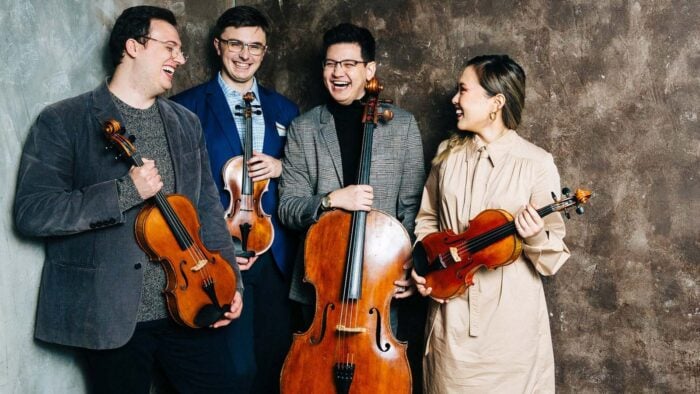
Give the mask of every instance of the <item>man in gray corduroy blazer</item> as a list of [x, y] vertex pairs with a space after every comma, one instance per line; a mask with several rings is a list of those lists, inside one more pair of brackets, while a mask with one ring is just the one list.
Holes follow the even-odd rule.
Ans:
[[[289, 128], [280, 186], [279, 218], [284, 224], [295, 230], [305, 231], [316, 222], [324, 211], [337, 208], [352, 211], [376, 209], [386, 212], [400, 221], [412, 238], [415, 218], [418, 209], [425, 177], [421, 137], [414, 116], [396, 106], [387, 106], [395, 113], [392, 121], [378, 125], [374, 132], [370, 176], [370, 185], [354, 185], [359, 159], [362, 136], [362, 106], [358, 101], [364, 96], [366, 83], [373, 78], [376, 70], [374, 38], [368, 30], [351, 24], [341, 24], [327, 31], [324, 36], [323, 81], [332, 99], [327, 105], [317, 106], [294, 120]], [[314, 303], [314, 290], [303, 283], [303, 248], [299, 249], [295, 266], [290, 295], [292, 299], [308, 306]], [[397, 281], [396, 298], [408, 297], [412, 292], [409, 281]]]
[[[16, 228], [25, 235], [44, 238], [46, 251], [36, 318], [35, 336], [42, 341], [74, 347], [88, 360], [85, 364], [91, 393], [149, 393], [151, 372], [158, 365], [178, 392], [229, 393], [235, 391], [229, 360], [234, 349], [229, 349], [224, 330], [211, 328], [192, 329], [178, 326], [169, 320], [163, 291], [166, 281], [165, 273], [138, 245], [134, 235], [136, 218], [145, 202], [161, 190], [166, 193], [176, 192], [189, 198], [197, 210], [202, 241], [211, 250], [218, 250], [238, 274], [234, 246], [225, 225], [223, 210], [211, 175], [206, 147], [199, 119], [184, 107], [160, 96], [171, 87], [174, 73], [186, 62], [173, 13], [160, 7], [139, 6], [126, 9], [116, 21], [110, 37], [110, 51], [115, 70], [111, 78], [92, 91], [51, 105], [42, 111], [27, 137], [20, 165], [14, 211]], [[114, 153], [105, 151], [104, 122], [110, 119], [117, 120], [129, 135], [134, 135], [144, 164], [138, 167], [114, 158]], [[212, 327], [226, 326], [241, 314], [243, 289], [239, 274], [236, 296], [227, 311]]]

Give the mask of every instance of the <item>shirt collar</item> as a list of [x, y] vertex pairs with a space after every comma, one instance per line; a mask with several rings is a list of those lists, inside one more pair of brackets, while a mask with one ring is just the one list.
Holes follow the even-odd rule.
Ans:
[[[223, 92], [226, 97], [233, 97], [238, 98], [242, 100], [243, 95], [234, 89], [227, 85], [222, 76], [220, 71], [217, 75], [217, 81]], [[259, 102], [259, 92], [257, 80], [254, 76], [253, 78], [253, 82], [251, 87], [249, 91], [251, 91], [255, 94], [255, 98], [254, 102]]]
[[486, 151], [491, 162], [494, 167], [498, 165], [504, 158], [511, 149], [513, 142], [517, 137], [517, 132], [509, 129], [509, 130], [496, 140], [487, 144], [477, 135], [474, 136], [473, 147], [474, 152], [478, 152], [481, 147], [485, 147]]

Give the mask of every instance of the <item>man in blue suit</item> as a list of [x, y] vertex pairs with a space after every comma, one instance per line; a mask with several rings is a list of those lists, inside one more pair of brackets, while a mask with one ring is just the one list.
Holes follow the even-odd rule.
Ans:
[[240, 318], [229, 329], [230, 346], [234, 347], [234, 364], [239, 374], [240, 392], [270, 393], [279, 392], [279, 374], [291, 341], [290, 301], [288, 297], [291, 272], [295, 255], [296, 242], [289, 231], [280, 225], [277, 215], [278, 195], [278, 178], [282, 171], [281, 157], [283, 153], [288, 125], [299, 113], [297, 106], [281, 95], [258, 84], [255, 75], [261, 64], [267, 49], [268, 21], [259, 11], [251, 7], [239, 6], [225, 11], [217, 21], [214, 31], [213, 45], [221, 62], [220, 72], [210, 81], [179, 94], [172, 98], [198, 115], [202, 123], [214, 178], [218, 187], [223, 207], [229, 207], [230, 195], [224, 188], [222, 168], [230, 158], [243, 155], [245, 123], [236, 106], [244, 107], [243, 95], [248, 92], [256, 94], [252, 105], [259, 105], [263, 114], [252, 116], [254, 156], [248, 162], [250, 175], [253, 181], [270, 179], [268, 192], [263, 195], [263, 209], [271, 216], [275, 233], [272, 247], [263, 254], [249, 258], [237, 257], [245, 288], [246, 305]]

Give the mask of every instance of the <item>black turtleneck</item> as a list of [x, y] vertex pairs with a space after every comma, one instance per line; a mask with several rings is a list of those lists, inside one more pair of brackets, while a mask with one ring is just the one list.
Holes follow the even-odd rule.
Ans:
[[362, 116], [364, 107], [359, 100], [355, 100], [349, 105], [341, 105], [334, 101], [329, 102], [328, 108], [333, 116], [342, 159], [343, 175], [344, 186], [356, 184], [361, 152], [363, 135]]

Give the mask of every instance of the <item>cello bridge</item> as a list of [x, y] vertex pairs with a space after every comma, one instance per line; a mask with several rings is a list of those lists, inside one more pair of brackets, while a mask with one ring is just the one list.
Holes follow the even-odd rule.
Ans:
[[344, 333], [366, 333], [367, 329], [363, 327], [346, 327], [345, 325], [339, 324], [337, 325], [336, 326], [336, 331]]

